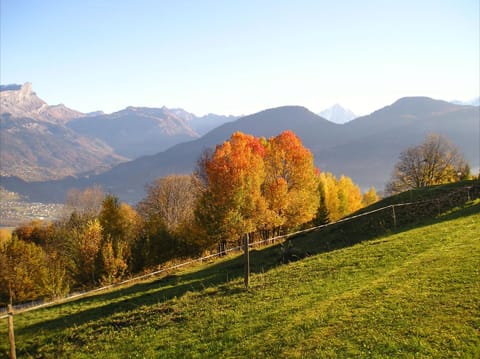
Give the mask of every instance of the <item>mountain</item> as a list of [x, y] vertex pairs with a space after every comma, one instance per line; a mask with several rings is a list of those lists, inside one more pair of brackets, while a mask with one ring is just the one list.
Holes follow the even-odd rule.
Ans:
[[92, 115], [75, 119], [66, 124], [69, 128], [83, 135], [98, 138], [113, 148], [120, 155], [133, 159], [145, 155], [161, 152], [178, 143], [187, 141], [200, 137], [191, 127], [187, 120], [179, 116], [174, 112], [166, 108], [127, 107], [126, 109], [110, 114]]
[[372, 185], [382, 191], [401, 152], [409, 146], [420, 143], [429, 132], [444, 134], [460, 147], [472, 168], [479, 168], [479, 140], [480, 136], [479, 123], [480, 115], [478, 107], [457, 105], [424, 97], [401, 98], [402, 99], [367, 116], [361, 117], [342, 125], [333, 123], [301, 107], [290, 106], [270, 109], [226, 123], [195, 140], [176, 145], [163, 152], [150, 156], [145, 156], [129, 162], [123, 163], [102, 174], [76, 179], [71, 178], [60, 181], [26, 183], [13, 178], [3, 178], [2, 182], [6, 189], [30, 196], [31, 200], [40, 201], [63, 201], [65, 191], [72, 187], [82, 187], [100, 183], [108, 191], [117, 195], [123, 200], [134, 203], [143, 198], [145, 185], [158, 177], [173, 173], [189, 173], [194, 170], [196, 162], [203, 151], [225, 141], [233, 132], [238, 131], [266, 137], [274, 136], [287, 129], [293, 130], [313, 152], [316, 164], [321, 170], [349, 176], [364, 189]]
[[478, 170], [480, 163], [480, 108], [471, 106], [459, 106], [443, 101], [422, 97], [411, 97], [402, 99], [367, 116], [358, 118], [344, 125], [344, 137], [350, 139], [344, 143], [340, 143], [319, 154], [328, 160], [324, 169], [337, 173], [344, 173], [350, 176], [364, 188], [370, 184], [375, 186], [379, 190], [383, 190], [385, 185], [389, 178], [400, 153], [408, 147], [421, 143], [427, 134], [432, 133], [442, 134], [448, 137], [454, 144], [458, 146], [473, 169]]
[[236, 117], [211, 114], [199, 117], [182, 109], [169, 109], [165, 106], [161, 108], [129, 107], [121, 111], [110, 114], [101, 113], [97, 115], [93, 114], [72, 120], [66, 126], [81, 134], [100, 139], [114, 149], [118, 154], [132, 159], [161, 152], [176, 144], [195, 139], [226, 122], [233, 121]]
[[144, 196], [145, 185], [153, 181], [157, 178], [172, 173], [189, 173], [194, 170], [197, 160], [205, 149], [212, 148], [226, 140], [237, 130], [255, 135], [268, 137], [276, 135], [285, 130], [291, 129], [312, 144], [312, 147], [318, 146], [322, 147], [328, 144], [332, 145], [336, 142], [335, 138], [341, 126], [328, 121], [302, 107], [281, 107], [260, 112], [225, 124], [211, 131], [201, 138], [189, 142], [178, 144], [161, 153], [155, 155], [147, 156], [119, 165], [100, 175], [76, 179], [70, 178], [58, 181], [28, 183], [11, 178], [2, 178], [2, 185], [8, 189], [15, 188], [16, 192], [27, 195], [32, 200], [43, 202], [56, 202], [63, 201], [65, 192], [72, 187], [82, 187], [94, 184], [101, 184], [109, 192], [116, 194], [123, 200], [134, 203]]
[[188, 122], [192, 129], [200, 135], [203, 135], [217, 127], [227, 122], [232, 122], [240, 117], [230, 115], [228, 116], [214, 114], [210, 113], [206, 115], [199, 117], [182, 109], [178, 108], [169, 110], [170, 111], [180, 118], [181, 118]]
[[342, 124], [350, 121], [354, 119], [358, 116], [354, 114], [351, 110], [345, 108], [338, 104], [336, 104], [320, 112], [319, 116], [323, 117], [328, 120], [335, 123]]
[[223, 123], [234, 120], [234, 116], [223, 116], [212, 114], [198, 117], [182, 109], [132, 107], [110, 114], [99, 111], [84, 114], [61, 105], [50, 106], [33, 92], [31, 82], [23, 85], [0, 85], [2, 126], [1, 133], [2, 149], [0, 173], [5, 176], [17, 176], [29, 181], [54, 179], [69, 176], [77, 176], [81, 173], [93, 171], [97, 173], [123, 161], [161, 152], [176, 144], [197, 138]]
[[17, 176], [26, 180], [46, 180], [75, 175], [85, 172], [92, 172], [97, 173], [126, 160], [114, 152], [108, 145], [96, 139], [83, 136], [66, 127], [65, 122], [84, 115], [79, 112], [68, 108], [63, 105], [49, 106], [33, 92], [31, 84], [27, 83], [23, 85], [16, 85], [2, 86], [0, 93], [0, 172], [2, 176]]
[[230, 115], [230, 116], [217, 115], [212, 113], [199, 117], [193, 118], [190, 122], [191, 125], [201, 136], [225, 123], [234, 121], [240, 117]]
[[72, 119], [84, 116], [82, 113], [68, 108], [62, 104], [54, 106], [50, 106], [36, 95], [33, 91], [31, 82], [23, 85], [8, 85], [0, 87], [0, 109], [2, 114], [7, 113], [12, 117], [17, 118], [29, 118], [44, 122], [60, 124], [65, 123]]

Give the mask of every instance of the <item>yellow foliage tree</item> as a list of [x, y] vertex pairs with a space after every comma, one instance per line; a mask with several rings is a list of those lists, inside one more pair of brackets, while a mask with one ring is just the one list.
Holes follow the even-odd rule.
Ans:
[[360, 188], [348, 177], [342, 175], [339, 180], [337, 186], [337, 194], [339, 199], [340, 205], [339, 209], [341, 217], [343, 217], [358, 210], [358, 209], [362, 208], [362, 196]]
[[334, 222], [358, 210], [364, 206], [362, 194], [360, 188], [349, 177], [342, 175], [338, 180], [332, 173], [326, 172], [319, 175], [319, 185], [320, 207], [317, 216], [317, 223], [321, 224], [322, 223]]
[[0, 247], [0, 283], [3, 283], [0, 287], [0, 301], [4, 304], [38, 299], [46, 294], [43, 284], [44, 280], [47, 276], [47, 258], [46, 254], [41, 247], [33, 243], [30, 243], [14, 238], [4, 245]]
[[320, 206], [320, 216], [321, 218], [320, 223], [333, 222], [341, 218], [340, 207], [340, 203], [338, 195], [338, 189], [337, 180], [335, 176], [331, 173], [327, 172], [322, 172], [319, 177], [319, 184]]
[[318, 177], [312, 154], [308, 149], [304, 147], [300, 139], [291, 131], [286, 131], [277, 136], [270, 138], [266, 144], [265, 167], [264, 196], [268, 204], [269, 210], [273, 212], [273, 223], [286, 229], [293, 228], [310, 221], [314, 218], [319, 206], [318, 187]]
[[376, 192], [375, 187], [372, 186], [367, 192], [363, 194], [362, 204], [365, 208], [366, 207], [378, 201], [380, 199], [379, 198]]

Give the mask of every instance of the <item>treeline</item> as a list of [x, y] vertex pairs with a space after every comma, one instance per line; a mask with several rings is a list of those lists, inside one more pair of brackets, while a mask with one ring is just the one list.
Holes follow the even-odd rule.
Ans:
[[69, 191], [65, 205], [69, 210], [64, 219], [51, 223], [35, 221], [16, 228], [10, 238], [3, 238], [0, 244], [0, 300], [1, 304], [22, 302], [36, 299], [61, 297], [73, 290], [91, 288], [100, 285], [113, 283], [133, 274], [151, 270], [168, 261], [196, 256], [209, 251], [221, 250], [246, 238], [251, 241], [284, 233], [306, 226], [334, 221], [377, 200], [374, 188], [363, 194], [350, 178], [343, 176], [338, 179], [330, 173], [322, 173], [315, 168], [311, 152], [303, 146], [299, 138], [293, 132], [288, 131], [269, 139], [255, 137], [238, 132], [213, 151], [204, 152], [193, 175], [174, 175], [159, 179], [148, 186], [146, 196], [135, 208], [104, 192], [98, 187]]

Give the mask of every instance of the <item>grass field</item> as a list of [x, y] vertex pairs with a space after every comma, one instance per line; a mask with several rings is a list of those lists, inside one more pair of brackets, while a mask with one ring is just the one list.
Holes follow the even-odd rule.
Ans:
[[[363, 234], [357, 238], [349, 232], [342, 235], [352, 237], [338, 241], [339, 231], [321, 231], [291, 240], [294, 247], [311, 256], [288, 264], [281, 264], [282, 246], [273, 246], [251, 252], [252, 273], [250, 290], [243, 289], [243, 258], [234, 256], [176, 273], [160, 280], [153, 280], [111, 292], [15, 316], [17, 354], [19, 358], [306, 358], [456, 358], [480, 358], [480, 204], [478, 200], [438, 218], [377, 238], [369, 239]], [[5, 319], [0, 326], [0, 354], [7, 357], [7, 327]]]

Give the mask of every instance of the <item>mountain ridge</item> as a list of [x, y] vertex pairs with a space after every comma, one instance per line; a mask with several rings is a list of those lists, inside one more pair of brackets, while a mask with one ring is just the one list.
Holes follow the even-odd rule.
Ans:
[[[119, 196], [123, 200], [134, 203], [143, 197], [145, 185], [159, 177], [174, 173], [188, 173], [192, 172], [201, 153], [208, 148], [212, 149], [230, 137], [233, 132], [240, 131], [262, 137], [274, 136], [285, 130], [293, 130], [315, 156], [315, 161], [320, 170], [332, 172], [337, 175], [346, 174], [363, 188], [373, 185], [378, 189], [382, 190], [401, 151], [407, 147], [422, 141], [425, 135], [432, 132], [443, 133], [461, 148], [473, 168], [478, 167], [479, 110], [477, 107], [459, 106], [425, 97], [411, 97], [401, 99], [370, 114], [341, 125], [333, 123], [300, 106], [286, 106], [265, 110], [224, 124], [195, 140], [175, 145], [164, 151], [115, 166], [110, 170], [99, 175], [50, 183], [23, 184], [23, 191], [36, 195], [36, 201], [44, 201], [46, 197], [37, 193], [48, 195], [54, 188], [81, 187], [99, 183], [108, 191]], [[12, 190], [14, 181], [10, 178], [8, 190]], [[57, 191], [56, 200], [60, 200], [60, 191]], [[36, 190], [27, 190], [29, 186]]]
[[22, 85], [13, 84], [0, 86], [0, 94], [1, 137], [0, 172], [2, 176], [16, 176], [28, 181], [52, 180], [68, 176], [81, 176], [85, 173], [99, 173], [118, 163], [143, 156], [161, 152], [176, 144], [201, 137], [193, 128], [199, 128], [203, 133], [224, 122], [232, 120], [232, 116], [227, 117], [211, 114], [200, 118], [181, 109], [171, 110], [166, 107], [154, 108], [129, 106], [122, 110], [109, 114], [98, 111], [86, 114], [69, 108], [62, 104], [49, 105], [34, 92], [32, 84], [28, 82]]
[[84, 135], [92, 137], [96, 137], [108, 144], [118, 153], [123, 156], [133, 159], [144, 155], [157, 153], [165, 150], [175, 144], [200, 137], [190, 126], [185, 120], [177, 116], [165, 107], [160, 108], [138, 107], [130, 106], [122, 110], [109, 114], [102, 114], [95, 116], [82, 117], [68, 122], [67, 126], [73, 130]]
[[61, 104], [50, 106], [36, 95], [32, 88], [32, 84], [28, 82], [22, 85], [5, 85], [0, 92], [0, 114], [9, 114], [13, 117], [18, 118], [31, 118], [39, 121], [59, 124], [63, 124], [74, 118], [82, 117], [84, 114], [78, 111], [69, 108]]
[[26, 83], [22, 85], [5, 85], [0, 92], [0, 175], [5, 176], [16, 176], [33, 180], [45, 180], [65, 177], [89, 171], [98, 174], [106, 169], [127, 159], [117, 154], [106, 144], [95, 138], [88, 138], [69, 129], [64, 125], [70, 120], [85, 115], [61, 104], [50, 106], [33, 92], [31, 83]]

